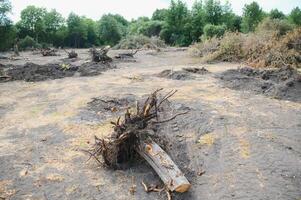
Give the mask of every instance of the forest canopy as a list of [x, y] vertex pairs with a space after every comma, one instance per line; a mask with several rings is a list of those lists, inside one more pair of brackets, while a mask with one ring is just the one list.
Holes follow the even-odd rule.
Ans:
[[166, 44], [174, 46], [188, 46], [199, 41], [203, 38], [220, 37], [226, 32], [244, 32], [242, 33], [254, 32], [256, 28], [265, 18], [278, 19], [290, 26], [296, 27], [301, 25], [301, 11], [299, 7], [295, 8], [287, 15], [275, 8], [269, 12], [264, 12], [257, 2], [253, 2], [244, 6], [242, 16], [239, 16], [234, 13], [229, 3], [223, 4], [217, 0], [196, 1], [190, 9], [185, 3], [180, 0], [172, 0], [168, 9], [157, 9], [153, 14], [151, 18], [143, 17], [130, 21], [126, 20], [123, 16], [116, 14], [106, 14], [96, 21], [88, 18], [84, 16], [80, 16], [75, 13], [71, 13], [66, 19], [54, 9], [50, 10], [32, 5], [27, 6], [21, 13], [21, 17], [19, 21], [14, 24], [7, 15], [11, 12], [12, 7], [9, 0], [1, 0], [0, 5], [0, 50], [2, 51], [10, 49], [16, 41], [20, 41], [23, 49], [32, 47], [36, 48], [46, 46], [84, 48], [93, 46], [108, 45], [114, 46], [122, 40], [131, 36], [143, 35], [149, 37], [158, 37], [163, 40]]

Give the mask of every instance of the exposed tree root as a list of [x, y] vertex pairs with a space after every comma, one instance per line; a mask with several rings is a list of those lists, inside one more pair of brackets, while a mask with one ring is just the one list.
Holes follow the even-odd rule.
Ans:
[[179, 113], [168, 119], [159, 121], [158, 114], [163, 103], [167, 100], [177, 92], [176, 90], [168, 92], [163, 98], [158, 99], [158, 93], [163, 90], [161, 88], [151, 93], [144, 103], [136, 103], [135, 113], [131, 113], [128, 108], [122, 121], [120, 116], [115, 122], [111, 122], [114, 131], [107, 137], [103, 138], [99, 138], [95, 135], [95, 145], [89, 150], [85, 152], [89, 153], [90, 157], [89, 159], [93, 157], [97, 162], [106, 166], [114, 169], [118, 168], [118, 164], [131, 160], [136, 153], [135, 151], [138, 147], [139, 141], [144, 140], [151, 136], [148, 133], [147, 128], [148, 124], [152, 119], [154, 123], [164, 123], [174, 119], [180, 115], [186, 114], [187, 112], [183, 113]]

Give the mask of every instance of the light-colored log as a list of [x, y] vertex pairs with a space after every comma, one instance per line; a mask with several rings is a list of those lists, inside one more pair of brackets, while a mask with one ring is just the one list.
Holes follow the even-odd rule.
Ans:
[[146, 140], [148, 141], [140, 142], [139, 148], [137, 148], [137, 152], [149, 163], [159, 176], [163, 182], [169, 189], [170, 191], [174, 191], [182, 193], [188, 191], [191, 186], [191, 185], [184, 175], [178, 167], [172, 160], [168, 155], [160, 146], [150, 139]]

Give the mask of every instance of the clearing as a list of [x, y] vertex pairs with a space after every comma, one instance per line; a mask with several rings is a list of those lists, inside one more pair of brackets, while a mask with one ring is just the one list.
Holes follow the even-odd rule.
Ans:
[[[91, 67], [86, 74], [76, 73], [67, 73], [57, 76], [50, 76], [48, 80], [40, 76], [35, 79], [27, 78], [38, 82], [15, 81], [1, 81], [0, 89], [0, 199], [39, 199], [43, 200], [68, 199], [114, 199], [118, 200], [137, 199], [166, 199], [165, 193], [146, 193], [141, 184], [142, 180], [149, 184], [160, 183], [160, 179], [148, 164], [143, 160], [124, 170], [109, 170], [98, 166], [94, 160], [86, 161], [89, 156], [80, 150], [89, 148], [95, 135], [100, 136], [111, 131], [111, 120], [115, 121], [119, 113], [124, 112], [127, 104], [161, 87], [166, 91], [177, 89], [177, 93], [171, 98], [172, 106], [175, 110], [189, 110], [188, 114], [158, 128], [170, 143], [165, 149], [185, 174], [192, 186], [188, 193], [180, 194], [173, 194], [173, 199], [202, 199], [206, 200], [223, 199], [238, 199], [242, 200], [265, 199], [299, 200], [301, 196], [301, 116], [300, 81], [295, 72], [283, 73], [290, 77], [280, 78], [291, 91], [288, 95], [278, 92], [266, 92], [265, 87], [272, 88], [271, 83], [262, 83], [259, 72], [253, 73], [254, 77], [236, 69], [245, 65], [234, 63], [200, 64], [200, 59], [191, 57], [182, 49], [170, 48], [161, 52], [141, 51], [135, 55], [136, 62], [119, 61], [104, 70], [97, 71], [98, 67]], [[23, 65], [28, 62], [43, 65], [50, 63], [67, 71], [71, 69], [69, 65], [77, 67], [88, 61], [88, 49], [80, 49], [78, 60], [66, 60], [63, 51], [60, 52], [62, 56], [44, 57], [27, 52], [21, 54], [22, 60], [1, 60], [2, 67], [9, 65]], [[244, 88], [232, 83], [233, 77], [241, 83], [248, 81]], [[108, 55], [115, 55], [121, 51], [111, 50]], [[136, 184], [134, 195], [128, 191]], [[102, 99], [108, 100], [112, 105], [106, 105]], [[255, 90], [257, 86], [262, 90]]]

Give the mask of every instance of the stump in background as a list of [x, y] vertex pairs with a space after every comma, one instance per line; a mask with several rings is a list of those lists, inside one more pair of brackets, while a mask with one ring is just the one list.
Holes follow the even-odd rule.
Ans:
[[112, 61], [112, 58], [107, 55], [108, 51], [110, 50], [110, 46], [105, 46], [107, 47], [104, 47], [99, 50], [98, 50], [95, 48], [90, 49], [90, 50], [92, 57], [92, 61], [96, 62], [100, 62], [107, 63]]

